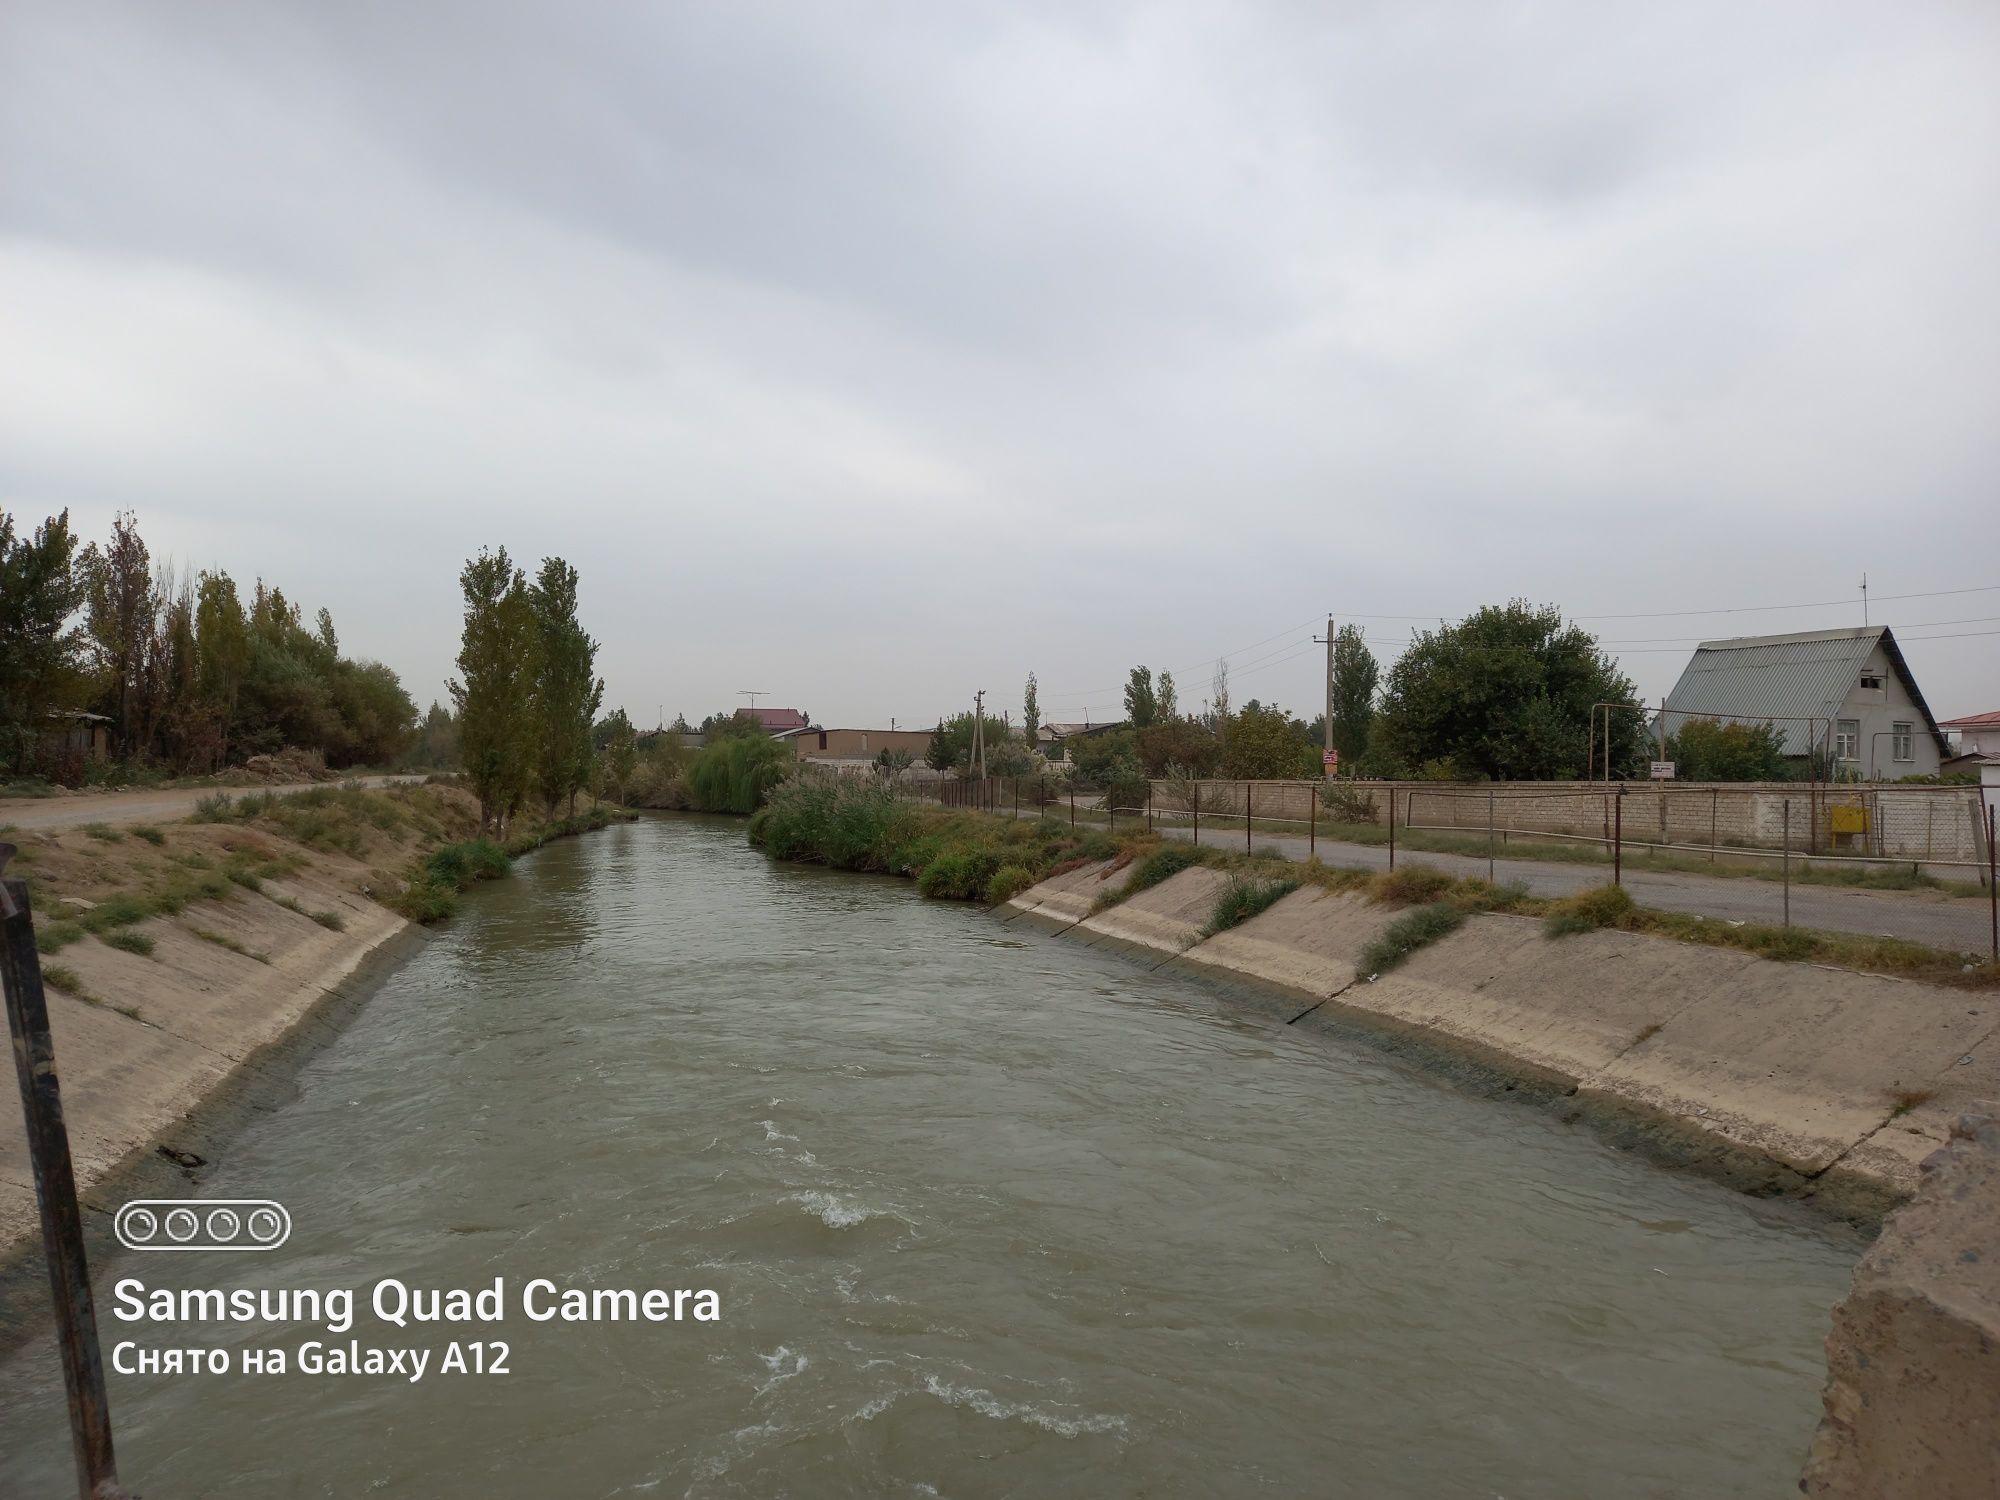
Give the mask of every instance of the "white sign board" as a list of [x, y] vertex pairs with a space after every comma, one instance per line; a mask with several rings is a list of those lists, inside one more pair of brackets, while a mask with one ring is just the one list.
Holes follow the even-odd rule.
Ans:
[[1652, 761], [1650, 765], [1650, 779], [1663, 780], [1674, 779], [1676, 774], [1676, 763], [1671, 761]]

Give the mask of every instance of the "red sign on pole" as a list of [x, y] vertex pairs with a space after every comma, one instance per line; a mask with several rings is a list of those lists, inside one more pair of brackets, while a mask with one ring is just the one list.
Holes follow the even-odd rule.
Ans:
[[1332, 776], [1337, 775], [1339, 767], [1339, 753], [1337, 749], [1331, 749], [1323, 751], [1323, 771], [1326, 776]]

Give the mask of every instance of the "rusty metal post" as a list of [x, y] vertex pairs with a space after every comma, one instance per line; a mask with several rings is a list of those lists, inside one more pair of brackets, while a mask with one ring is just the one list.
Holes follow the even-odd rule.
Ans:
[[[58, 1334], [81, 1500], [111, 1500], [126, 1493], [118, 1487], [109, 1411], [73, 1169], [26, 882], [0, 878], [0, 986], [4, 991]], [[0, 842], [0, 876], [16, 851], [13, 845]]]
[[1790, 925], [1789, 908], [1790, 830], [1790, 798], [1783, 799], [1782, 863], [1783, 899], [1783, 924], [1787, 929]]
[[1070, 825], [1073, 831], [1076, 825], [1076, 797], [1074, 776], [1072, 773], [1070, 797], [1070, 810], [1071, 814]]
[[1620, 785], [1614, 804], [1614, 830], [1613, 837], [1614, 859], [1614, 885], [1622, 885], [1622, 806], [1624, 798], [1624, 787]]
[[1392, 782], [1388, 787], [1388, 867], [1392, 872], [1395, 868], [1396, 794], [1396, 788]]
[[1316, 859], [1316, 832], [1317, 812], [1321, 791], [1321, 785], [1315, 785], [1309, 788], [1309, 859]]
[[1020, 778], [1017, 776], [1012, 778], [1014, 811], [1014, 817], [1018, 820], [1020, 811]]
[[1495, 793], [1489, 785], [1488, 804], [1488, 845], [1489, 883], [1495, 880], [1494, 856], [1495, 828]]
[[1994, 807], [1990, 803], [1987, 809], [1988, 880], [1989, 901], [1991, 917], [1991, 933], [1992, 955], [1996, 962], [2000, 962], [2000, 878], [2000, 858], [1996, 858], [1995, 847], [1996, 816]]
[[1153, 788], [1151, 779], [1149, 776], [1146, 809], [1147, 831], [1150, 836], [1154, 831]]
[[1199, 844], [1199, 803], [1202, 781], [1197, 777], [1193, 783], [1193, 790], [1191, 794], [1191, 809], [1193, 834], [1192, 841], [1197, 848]]
[[1108, 812], [1108, 828], [1115, 832], [1115, 817], [1116, 813], [1115, 796], [1115, 789], [1106, 793], [1106, 805]]
[[1719, 788], [1711, 788], [1712, 805], [1711, 814], [1711, 862], [1717, 862], [1719, 815]]
[[1245, 781], [1245, 847], [1246, 855], [1250, 853], [1252, 848], [1251, 806], [1252, 801], [1251, 782]]

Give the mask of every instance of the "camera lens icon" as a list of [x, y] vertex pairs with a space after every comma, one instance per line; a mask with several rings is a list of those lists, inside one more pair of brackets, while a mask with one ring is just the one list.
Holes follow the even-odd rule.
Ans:
[[283, 1205], [273, 1200], [134, 1200], [120, 1209], [113, 1226], [119, 1240], [128, 1249], [144, 1251], [272, 1250], [283, 1244], [291, 1231], [290, 1215]]

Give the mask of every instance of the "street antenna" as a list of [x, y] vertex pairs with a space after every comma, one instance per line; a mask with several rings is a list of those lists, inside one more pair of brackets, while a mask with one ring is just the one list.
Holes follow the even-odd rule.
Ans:
[[750, 701], [749, 706], [753, 714], [757, 705], [756, 700], [760, 697], [773, 696], [769, 690], [738, 690], [738, 695], [747, 697]]

